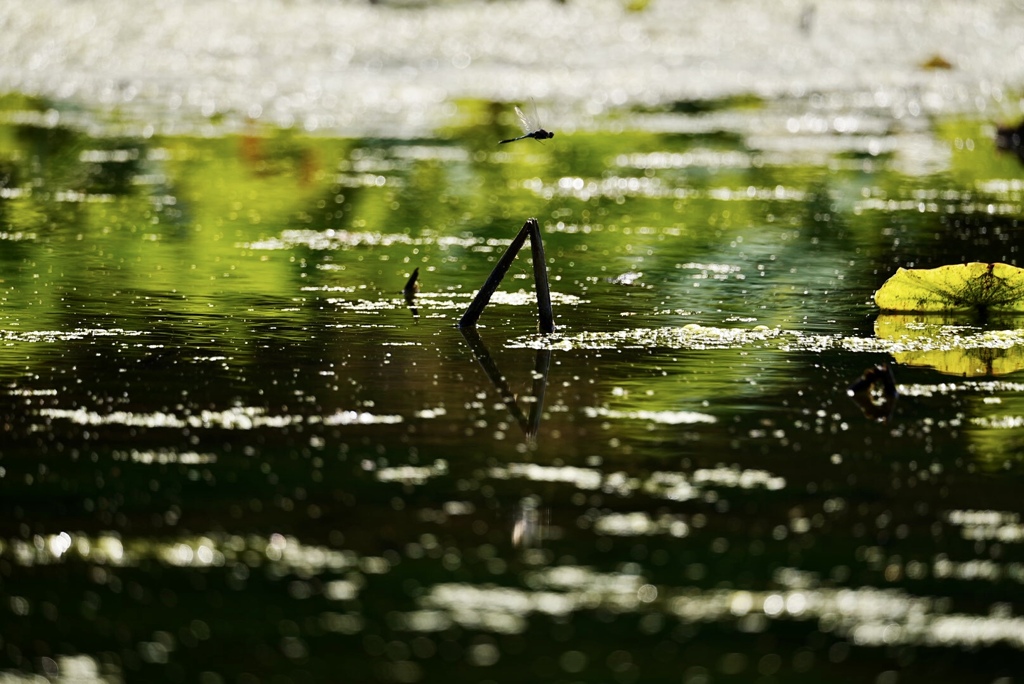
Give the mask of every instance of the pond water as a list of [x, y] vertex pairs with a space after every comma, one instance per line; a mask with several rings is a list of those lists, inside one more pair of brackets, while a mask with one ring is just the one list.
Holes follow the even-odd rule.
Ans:
[[[182, 85], [174, 55], [114, 110], [83, 67], [63, 94], [45, 64], [13, 85], [34, 95], [6, 95], [0, 115], [0, 609], [0, 681], [355, 682], [1003, 682], [1024, 672], [1024, 431], [1021, 319], [879, 315], [871, 295], [896, 269], [975, 261], [1020, 264], [1024, 166], [993, 144], [995, 111], [1012, 111], [998, 85], [982, 86], [972, 70], [993, 57], [959, 42], [956, 69], [924, 69], [927, 53], [848, 89], [792, 93], [793, 73], [715, 88], [720, 72], [705, 74], [693, 99], [633, 95], [619, 71], [604, 98], [570, 89], [562, 102], [538, 92], [536, 106], [554, 139], [497, 145], [517, 133], [510, 99], [527, 104], [534, 90], [488, 94], [495, 66], [471, 40], [461, 50], [487, 68], [438, 74], [410, 96], [402, 68], [434, 58], [428, 45], [381, 56], [379, 89], [322, 127], [328, 96], [302, 104], [303, 126], [263, 116], [285, 87], [263, 88], [205, 79], [172, 116], [158, 104]], [[533, 263], [524, 248], [473, 330], [455, 324], [528, 217], [539, 219], [557, 330], [538, 335]], [[973, 2], [968, 29], [948, 18], [962, 4], [941, 2], [942, 12], [905, 30], [977, 31], [995, 45], [1016, 35], [998, 20], [1019, 7]], [[377, 11], [403, 22], [495, 22], [476, 7], [458, 3], [433, 9], [342, 6], [358, 27]], [[647, 30], [649, 51], [672, 56], [665, 16], [653, 9], [620, 19], [620, 47]], [[400, 103], [376, 119], [356, 116], [383, 92], [429, 99], [445, 91], [433, 114], [417, 117]], [[90, 2], [55, 32], [111, 29], [102, 2]], [[116, 76], [125, 63], [73, 42], [45, 54], [92, 59]], [[42, 16], [26, 5], [18, 51], [40, 55], [31, 29]], [[357, 74], [366, 33], [355, 31], [344, 61]], [[526, 2], [554, 22], [578, 7]], [[818, 88], [836, 65], [813, 64], [802, 74]], [[226, 110], [205, 109], [207, 93], [242, 98]], [[800, 49], [812, 52], [841, 31], [826, 26]], [[800, 34], [796, 23], [753, 2], [760, 15]], [[183, 22], [196, 8], [187, 2], [161, 8]], [[578, 65], [591, 86], [604, 67], [596, 60]], [[215, 29], [235, 5], [210, 4]], [[761, 74], [755, 49], [736, 67]], [[407, 298], [402, 289], [417, 268], [419, 291]], [[540, 69], [524, 56], [518, 79]], [[295, 3], [295, 18], [324, 7]], [[838, 9], [821, 2], [816, 21]]]

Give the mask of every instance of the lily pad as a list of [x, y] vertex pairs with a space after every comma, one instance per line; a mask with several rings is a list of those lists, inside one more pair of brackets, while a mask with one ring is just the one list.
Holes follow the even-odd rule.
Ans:
[[899, 269], [875, 294], [875, 302], [883, 311], [900, 312], [973, 312], [984, 315], [991, 311], [1024, 311], [1024, 270], [1004, 263], [972, 263], [949, 265], [931, 269]]

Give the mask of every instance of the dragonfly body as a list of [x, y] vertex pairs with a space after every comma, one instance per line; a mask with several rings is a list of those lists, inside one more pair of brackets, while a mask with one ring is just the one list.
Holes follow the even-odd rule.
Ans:
[[553, 138], [555, 134], [542, 129], [535, 130], [537, 131], [530, 132], [516, 138], [503, 140], [498, 144], [503, 144], [525, 139], [532, 138], [539, 141], [541, 140]]
[[504, 144], [530, 138], [540, 141], [554, 137], [554, 133], [545, 130], [534, 124], [529, 117], [527, 117], [519, 107], [515, 107], [515, 112], [520, 121], [524, 131], [524, 134], [518, 137], [504, 140], [501, 140], [499, 144]]

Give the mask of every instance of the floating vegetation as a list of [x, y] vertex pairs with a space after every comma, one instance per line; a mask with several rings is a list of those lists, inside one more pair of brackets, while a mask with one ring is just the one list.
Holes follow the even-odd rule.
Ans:
[[974, 312], [984, 316], [989, 312], [1006, 311], [1024, 311], [1024, 270], [1004, 263], [974, 263], [949, 265], [931, 269], [899, 269], [875, 294], [875, 302], [884, 312]]
[[540, 349], [600, 349], [658, 347], [673, 349], [721, 349], [736, 348], [751, 345], [762, 346], [783, 336], [794, 336], [798, 334], [760, 326], [750, 329], [711, 327], [690, 324], [680, 327], [631, 329], [611, 332], [589, 332], [572, 335], [555, 334], [545, 338], [530, 337], [510, 340], [506, 346]]
[[900, 395], [930, 397], [962, 393], [975, 393], [989, 395], [993, 395], [1009, 393], [1024, 393], [1024, 383], [995, 380], [962, 380], [964, 381], [935, 384], [900, 384], [897, 388]]
[[643, 272], [633, 271], [629, 271], [607, 279], [608, 283], [615, 285], [645, 287], [639, 281], [643, 276]]
[[371, 314], [403, 308], [405, 308], [405, 301], [400, 299], [390, 300], [381, 300], [363, 299], [353, 300], [330, 297], [323, 301], [334, 306], [339, 310], [355, 313], [367, 313]]
[[77, 329], [69, 331], [46, 331], [42, 330], [28, 331], [0, 330], [0, 341], [37, 343], [38, 342], [64, 342], [96, 337], [134, 337], [149, 334], [144, 331], [139, 331], [115, 329], [91, 328], [89, 329]]
[[921, 323], [918, 319], [903, 319], [891, 316], [880, 316], [876, 322], [877, 338], [848, 337], [840, 335], [809, 335], [797, 331], [759, 326], [748, 328], [707, 327], [694, 324], [677, 327], [630, 329], [619, 331], [553, 335], [545, 338], [535, 336], [515, 338], [506, 343], [507, 347], [557, 350], [655, 348], [697, 350], [726, 349], [772, 349], [791, 352], [836, 349], [869, 354], [892, 354], [898, 363], [929, 366], [941, 371], [962, 376], [1006, 374], [1024, 368], [1024, 330], [982, 330], [953, 325]]
[[[688, 262], [681, 264], [677, 264], [676, 268], [682, 270], [694, 270], [700, 272], [692, 277], [694, 278], [724, 280], [728, 278], [730, 274], [737, 274], [742, 270], [740, 266], [734, 264], [714, 263], [702, 263]], [[734, 276], [738, 278], [742, 278], [742, 276]]]
[[[407, 308], [408, 302], [402, 297], [381, 300], [361, 299], [356, 300], [328, 297], [324, 301], [342, 310], [357, 313], [371, 314], [380, 312]], [[415, 294], [415, 304], [418, 309], [440, 311], [466, 308], [466, 300], [472, 297], [474, 293], [460, 292], [425, 292]], [[522, 289], [515, 291], [495, 291], [490, 300], [491, 304], [519, 307], [526, 306], [536, 306], [536, 294]], [[550, 292], [551, 302], [564, 306], [575, 306], [586, 304], [587, 300], [575, 295], [556, 292]]]

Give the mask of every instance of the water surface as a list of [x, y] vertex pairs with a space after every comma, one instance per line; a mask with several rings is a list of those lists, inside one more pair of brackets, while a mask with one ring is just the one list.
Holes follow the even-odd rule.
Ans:
[[[1024, 665], [1020, 431], [1024, 406], [1017, 318], [883, 318], [870, 296], [897, 269], [973, 261], [1018, 263], [1023, 185], [1019, 159], [994, 149], [992, 112], [1006, 100], [916, 111], [909, 103], [935, 103], [900, 85], [901, 101], [761, 92], [688, 100], [626, 98], [611, 112], [570, 97], [554, 117], [555, 139], [496, 145], [516, 129], [504, 97], [443, 99], [444, 126], [396, 126], [389, 135], [277, 126], [266, 117], [179, 115], [167, 130], [129, 107], [124, 125], [100, 125], [110, 112], [43, 96], [8, 96], [0, 129], [0, 402], [0, 569], [3, 621], [0, 667], [11, 681], [285, 681], [917, 682], [1012, 681]], [[524, 249], [473, 334], [454, 325], [526, 218], [538, 217], [547, 253], [557, 331], [538, 336], [531, 265]], [[868, 367], [890, 363], [899, 396], [880, 407], [854, 402], [846, 390]], [[969, 67], [936, 73], [908, 65], [900, 74], [951, 87]], [[1013, 6], [980, 3], [972, 32]], [[409, 301], [401, 289], [417, 267], [421, 290]], [[618, 27], [653, 26], [642, 12]]]

